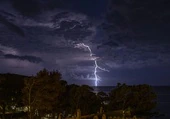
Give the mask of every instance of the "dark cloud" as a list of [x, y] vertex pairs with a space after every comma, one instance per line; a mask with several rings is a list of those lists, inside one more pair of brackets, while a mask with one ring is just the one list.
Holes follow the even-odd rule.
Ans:
[[19, 12], [23, 15], [26, 16], [32, 16], [37, 14], [41, 12], [41, 9], [40, 4], [38, 0], [11, 0], [13, 7]]
[[80, 12], [89, 16], [94, 17], [100, 17], [100, 15], [102, 15], [106, 10], [106, 8], [108, 0], [80, 0], [82, 1], [78, 0], [68, 0], [70, 5], [70, 9], [75, 11]]
[[3, 56], [4, 55], [3, 51], [0, 50], [0, 56]]
[[[25, 36], [24, 32], [21, 28], [16, 25], [14, 25], [16, 24], [9, 21], [7, 20], [9, 19], [7, 19], [3, 16], [0, 14], [0, 23], [4, 25], [10, 29], [8, 30], [10, 30], [18, 34], [23, 37], [24, 36]], [[11, 15], [9, 12], [8, 15]]]
[[[27, 74], [31, 75], [37, 73], [41, 68], [46, 68], [50, 70], [58, 70], [63, 74], [63, 79], [68, 80], [69, 83], [88, 84], [94, 85], [94, 59], [97, 58], [97, 64], [101, 67], [109, 70], [111, 72], [103, 72], [98, 69], [97, 73], [101, 78], [100, 85], [116, 85], [117, 82], [125, 82], [129, 84], [145, 83], [156, 84], [160, 84], [162, 76], [165, 80], [162, 84], [170, 83], [167, 79], [169, 76], [168, 68], [164, 68], [165, 66], [170, 67], [170, 44], [168, 40], [169, 36], [169, 27], [168, 22], [169, 10], [166, 5], [162, 9], [150, 8], [153, 2], [153, 6], [158, 8], [159, 4], [161, 8], [163, 2], [160, 1], [156, 2], [145, 1], [125, 0], [113, 0], [112, 14], [108, 12], [109, 16], [107, 20], [99, 17], [106, 7], [102, 0], [87, 0], [83, 1], [79, 0], [51, 0], [47, 1], [43, 0], [37, 0], [33, 1], [25, 0], [15, 0], [11, 2], [15, 5], [15, 9], [13, 9], [8, 6], [1, 6], [2, 10], [0, 12], [1, 18], [0, 31], [0, 68], [0, 72], [7, 72]], [[94, 55], [91, 57], [87, 48], [79, 47], [80, 48], [74, 46], [79, 43], [83, 43], [89, 45]], [[98, 25], [103, 22], [104, 28]], [[22, 33], [23, 30], [25, 37], [20, 37]], [[157, 70], [154, 70], [156, 66]]]
[[0, 14], [6, 15], [12, 17], [17, 17], [13, 14], [0, 9]]
[[24, 16], [32, 17], [38, 14], [47, 10], [61, 9], [65, 9], [76, 12], [80, 12], [89, 16], [97, 16], [101, 15], [105, 10], [106, 12], [106, 7], [104, 7], [102, 6], [104, 5], [106, 6], [107, 2], [107, 0], [87, 0], [83, 1], [75, 0], [47, 0], [49, 1], [41, 0], [10, 0], [14, 8]]
[[82, 22], [77, 21], [73, 20], [69, 20], [71, 21], [61, 21], [59, 24], [59, 28], [56, 28], [55, 33], [56, 34], [58, 34], [60, 36], [64, 36], [64, 38], [74, 40], [74, 41], [81, 40], [88, 36], [92, 35], [92, 33], [94, 32], [89, 29], [88, 28], [92, 27], [89, 25], [91, 24], [87, 22], [86, 24], [86, 21]]
[[57, 14], [52, 17], [52, 22], [54, 22], [54, 23], [58, 21], [63, 18], [67, 18], [69, 16], [69, 12], [61, 12]]
[[99, 48], [106, 46], [113, 47], [119, 47], [119, 43], [117, 43], [114, 41], [107, 41], [109, 42], [101, 43], [103, 44], [96, 47]]
[[[110, 31], [112, 31], [111, 35], [115, 35], [119, 32], [119, 36], [125, 36], [121, 39], [126, 39], [127, 36], [125, 34], [136, 40], [153, 40], [157, 41], [161, 39], [161, 40], [166, 41], [170, 38], [170, 36], [168, 32], [170, 32], [170, 25], [168, 21], [170, 20], [170, 16], [169, 11], [170, 13], [169, 4], [170, 6], [170, 1], [165, 0], [161, 0], [155, 1], [156, 0], [144, 1], [140, 0], [138, 1], [132, 0], [126, 1], [128, 0], [110, 0], [110, 9], [107, 16], [108, 18], [108, 22], [112, 24], [112, 27]], [[117, 31], [117, 33], [113, 33]]]
[[16, 10], [24, 16], [30, 17], [34, 17], [39, 14], [43, 12], [48, 10], [52, 10], [60, 8], [60, 9], [62, 8], [66, 8], [68, 9], [70, 5], [68, 4], [70, 4], [68, 0], [51, 0], [47, 1], [41, 0], [10, 0], [14, 9]]
[[43, 61], [40, 57], [33, 56], [29, 56], [25, 55], [26, 56], [21, 56], [9, 54], [5, 54], [4, 57], [8, 59], [13, 59], [26, 60], [33, 63], [39, 63]]

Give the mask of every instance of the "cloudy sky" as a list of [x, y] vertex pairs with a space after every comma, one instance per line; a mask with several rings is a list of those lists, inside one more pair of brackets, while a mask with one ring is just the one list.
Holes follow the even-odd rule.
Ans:
[[[169, 0], [150, 0], [148, 1], [138, 0], [64, 0], [0, 0], [0, 73], [13, 73], [25, 75], [35, 75], [40, 70], [44, 68], [51, 70], [58, 70], [63, 74], [63, 79], [70, 83], [95, 85], [95, 78], [94, 74], [95, 64], [94, 60], [96, 60], [98, 65], [102, 68], [109, 70], [109, 72], [97, 69], [97, 75], [101, 78], [97, 85], [108, 86], [116, 85], [118, 82], [130, 84], [141, 84], [146, 83], [152, 85], [170, 85], [170, 15]], [[93, 54], [91, 57], [87, 47], [76, 47], [79, 43], [83, 43], [91, 48]]]

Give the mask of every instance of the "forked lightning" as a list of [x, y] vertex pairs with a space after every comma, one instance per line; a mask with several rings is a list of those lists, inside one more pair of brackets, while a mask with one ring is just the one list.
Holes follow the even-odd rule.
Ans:
[[95, 82], [95, 86], [98, 86], [98, 82], [100, 79], [100, 78], [97, 74], [97, 69], [101, 69], [100, 70], [109, 72], [109, 70], [107, 70], [98, 66], [97, 61], [97, 57], [93, 57], [94, 54], [93, 54], [91, 49], [90, 46], [86, 45], [83, 43], [78, 43], [80, 44], [76, 44], [75, 48], [87, 48], [90, 54], [90, 57], [92, 57], [92, 59], [94, 62], [95, 66], [94, 70]]

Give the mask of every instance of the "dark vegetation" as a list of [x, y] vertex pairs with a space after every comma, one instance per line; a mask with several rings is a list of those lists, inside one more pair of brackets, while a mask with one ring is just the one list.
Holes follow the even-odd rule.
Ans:
[[68, 85], [66, 81], [62, 80], [62, 75], [57, 71], [50, 72], [45, 69], [38, 72], [36, 76], [30, 76], [32, 77], [18, 75], [14, 74], [0, 74], [0, 106], [1, 116], [3, 119], [11, 117], [24, 117], [28, 116], [30, 119], [43, 117], [49, 114], [53, 117], [62, 113], [65, 118], [68, 114], [75, 115], [77, 109], [81, 109], [82, 115], [93, 114], [97, 113], [102, 106], [104, 111], [111, 115], [112, 111], [122, 110], [131, 112], [131, 116], [136, 115], [146, 115], [151, 114], [152, 109], [156, 106], [156, 95], [153, 91], [151, 86], [145, 84], [143, 85], [136, 85], [130, 86], [123, 84], [118, 83], [116, 87], [108, 94], [102, 92], [94, 93], [93, 88], [87, 85], [83, 85], [79, 86], [74, 84]]

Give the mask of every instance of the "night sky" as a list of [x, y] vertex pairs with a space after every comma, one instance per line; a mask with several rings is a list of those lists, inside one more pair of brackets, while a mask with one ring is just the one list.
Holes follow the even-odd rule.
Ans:
[[[43, 68], [50, 70], [58, 70], [62, 73], [63, 79], [70, 83], [94, 85], [94, 62], [93, 58], [98, 57], [97, 60], [99, 66], [108, 70], [108, 72], [97, 70], [101, 79], [98, 85], [103, 86], [112, 86], [118, 83], [135, 84], [166, 85], [170, 85], [170, 4], [170, 0], [0, 0], [0, 73], [13, 73], [25, 75], [34, 75]], [[90, 46], [94, 55], [90, 57], [88, 49], [84, 48], [75, 48], [76, 44], [80, 43], [83, 43]]]

